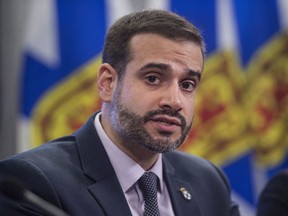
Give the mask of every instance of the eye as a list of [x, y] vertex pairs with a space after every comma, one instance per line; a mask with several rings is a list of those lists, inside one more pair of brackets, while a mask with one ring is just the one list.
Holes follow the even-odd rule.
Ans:
[[160, 82], [159, 78], [157, 76], [153, 75], [150, 75], [145, 78], [150, 84], [156, 84]]
[[192, 92], [196, 87], [196, 86], [195, 82], [189, 81], [184, 81], [186, 82], [182, 82], [180, 85], [180, 87], [186, 91]]

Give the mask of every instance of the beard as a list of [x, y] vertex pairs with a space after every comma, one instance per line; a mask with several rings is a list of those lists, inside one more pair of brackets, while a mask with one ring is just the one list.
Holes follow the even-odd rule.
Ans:
[[[171, 109], [162, 109], [150, 111], [144, 114], [144, 116], [139, 115], [123, 105], [120, 101], [120, 97], [121, 87], [116, 92], [110, 107], [110, 113], [112, 125], [116, 131], [122, 139], [123, 144], [127, 143], [131, 144], [140, 145], [151, 151], [158, 153], [162, 153], [170, 151], [175, 149], [179, 147], [186, 139], [189, 133], [190, 129], [192, 125], [192, 120], [188, 127], [184, 117], [176, 111], [174, 111]], [[161, 137], [156, 138], [152, 137], [150, 133], [145, 129], [145, 124], [152, 119], [156, 115], [166, 115], [178, 118], [181, 123], [181, 133], [178, 138], [173, 138], [169, 137], [170, 133], [159, 133]]]

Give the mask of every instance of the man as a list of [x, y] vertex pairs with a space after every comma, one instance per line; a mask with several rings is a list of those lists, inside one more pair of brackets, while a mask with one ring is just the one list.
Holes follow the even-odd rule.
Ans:
[[[98, 71], [98, 85], [99, 95], [103, 103], [101, 111], [93, 115], [84, 126], [72, 135], [58, 139], [35, 149], [3, 161], [0, 166], [1, 176], [11, 176], [23, 182], [29, 190], [72, 215], [156, 215], [230, 216], [239, 215], [238, 207], [231, 200], [228, 182], [222, 172], [206, 160], [173, 150], [183, 143], [191, 127], [193, 118], [195, 94], [200, 81], [204, 59], [204, 43], [198, 30], [189, 22], [175, 14], [159, 10], [152, 10], [133, 13], [123, 17], [114, 24], [108, 32], [103, 53], [103, 62]], [[0, 207], [13, 215], [42, 215], [41, 210], [25, 201], [17, 202], [2, 197]], [[149, 177], [149, 181], [142, 176]], [[145, 186], [151, 187], [145, 190]]]
[[257, 211], [257, 216], [287, 216], [288, 214], [288, 171], [287, 169], [280, 172], [273, 177], [272, 178], [268, 183], [262, 192], [260, 196]]

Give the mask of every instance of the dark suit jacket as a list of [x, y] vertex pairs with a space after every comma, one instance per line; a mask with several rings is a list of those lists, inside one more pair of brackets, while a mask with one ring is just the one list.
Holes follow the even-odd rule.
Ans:
[[257, 216], [287, 216], [288, 214], [288, 170], [286, 170], [279, 173], [272, 178], [268, 183], [262, 192], [259, 199], [257, 211]]
[[[130, 210], [115, 173], [104, 148], [95, 129], [92, 116], [88, 122], [73, 135], [61, 138], [24, 153], [8, 158], [0, 163], [0, 177], [11, 176], [21, 181], [32, 191], [56, 206], [62, 209], [71, 215], [87, 216], [89, 215], [98, 216], [103, 215], [118, 216], [120, 215], [127, 216], [131, 215]], [[233, 216], [239, 215], [238, 206], [231, 201], [229, 185], [225, 177], [221, 171], [210, 163], [203, 159], [190, 155], [176, 151], [163, 154], [164, 176], [171, 198], [174, 211], [176, 215], [183, 216]], [[10, 215], [42, 215], [41, 210], [28, 203], [23, 202], [19, 203], [12, 201], [0, 196], [0, 212]], [[185, 199], [179, 189], [184, 186], [192, 195], [191, 200]]]

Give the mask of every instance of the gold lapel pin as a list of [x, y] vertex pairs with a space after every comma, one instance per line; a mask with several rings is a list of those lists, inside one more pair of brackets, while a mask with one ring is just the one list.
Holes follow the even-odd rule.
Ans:
[[184, 198], [187, 200], [191, 200], [192, 197], [190, 193], [189, 193], [185, 187], [181, 187], [179, 190]]

